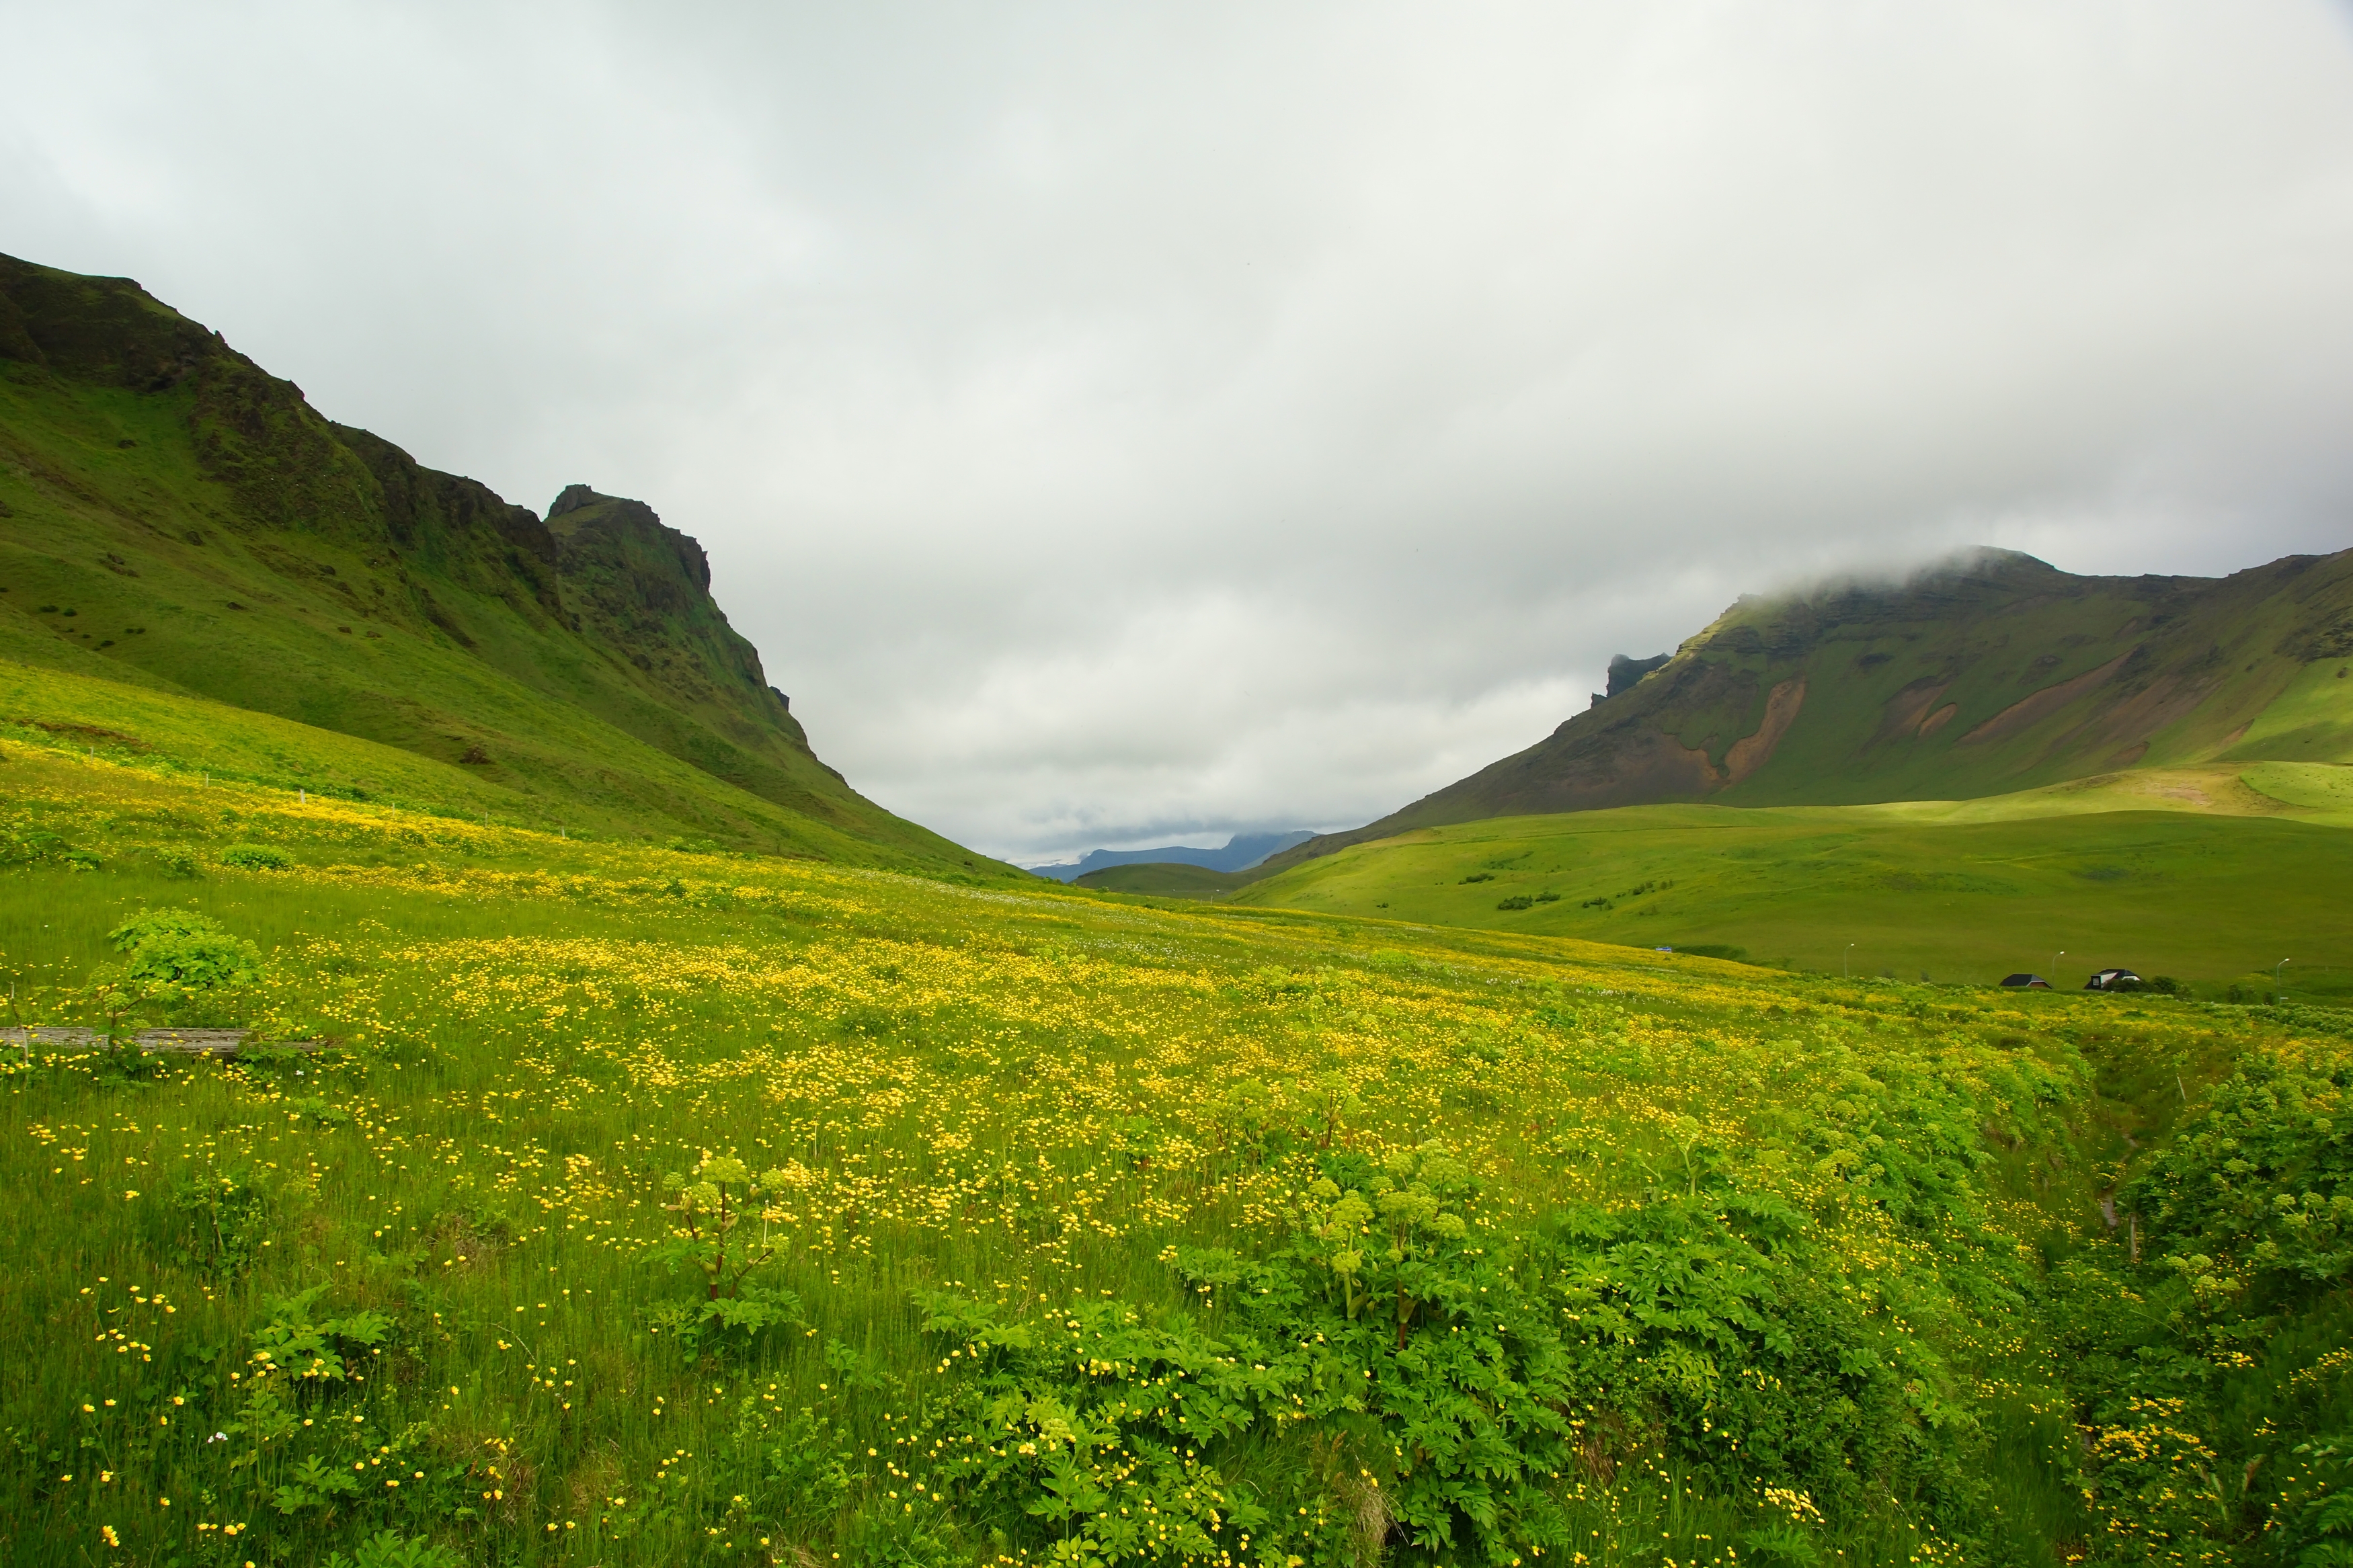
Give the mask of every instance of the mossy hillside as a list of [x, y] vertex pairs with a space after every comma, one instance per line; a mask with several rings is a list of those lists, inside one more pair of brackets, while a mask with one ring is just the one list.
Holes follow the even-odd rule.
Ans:
[[559, 531], [473, 482], [421, 468], [388, 441], [323, 420], [300, 395], [121, 279], [89, 279], [0, 259], [14, 328], [0, 342], [0, 649], [23, 661], [213, 698], [472, 767], [516, 790], [612, 805], [753, 847], [764, 840], [734, 791], [754, 795], [887, 855], [955, 861], [964, 852], [863, 801], [816, 757], [753, 653], [710, 599], [702, 552], [638, 504], [593, 496]]
[[[2323, 996], [2353, 994], [2353, 922], [2341, 894], [2353, 866], [2339, 769], [2279, 764], [2094, 782], [1986, 801], [1843, 807], [1651, 806], [1452, 825], [1358, 846], [1239, 886], [1232, 901], [1360, 917], [1538, 932], [1642, 946], [1736, 947], [1757, 963], [1987, 984], [2021, 969], [2078, 986], [2091, 971], [2114, 964], [2189, 982], [2208, 994], [2269, 983], [2273, 964], [2284, 956], [2291, 990]], [[1124, 886], [1136, 892], [1182, 896], [1184, 890], [1134, 868]], [[2311, 805], [2298, 805], [2253, 788], [2248, 779]], [[2200, 809], [2217, 803], [2263, 816]]]
[[[2203, 1209], [2179, 1221], [2278, 1321], [2208, 1354], [2228, 1313], [2157, 1334], [2079, 1310], [2071, 1290], [2171, 1300], [2159, 1204], [2200, 1170], [2153, 1164], [2214, 1093], [2248, 1114], [2248, 1063], [2294, 1065], [2299, 1107], [2265, 1158], [2302, 1180], [2316, 1090], [2294, 1015], [1810, 979], [1508, 932], [1443, 931], [1273, 910], [1160, 909], [744, 857], [591, 844], [244, 785], [203, 790], [153, 763], [8, 746], [16, 861], [0, 877], [0, 947], [37, 1021], [86, 1021], [117, 930], [141, 908], [195, 907], [259, 948], [266, 977], [242, 1005], [269, 1036], [328, 1041], [313, 1054], [147, 1066], [37, 1053], [7, 1074], [0, 1157], [24, 1202], [0, 1278], [0, 1321], [34, 1351], [0, 1364], [7, 1557], [38, 1564], [99, 1554], [310, 1563], [385, 1530], [467, 1561], [501, 1562], [1448, 1561], [1583, 1555], [1588, 1563], [2150, 1561], [2148, 1531], [2210, 1553], [2320, 1539], [2305, 1468], [2247, 1464], [2343, 1416], [2326, 1304], [2273, 1292], [2253, 1236]], [[760, 1259], [717, 1311], [694, 1259], [704, 1193], [749, 1201], [726, 1268]], [[2255, 1477], [2199, 1519], [2165, 1511], [2203, 1463]], [[2139, 1266], [2101, 1211], [2147, 1170]], [[2149, 1452], [2147, 1398], [2201, 1450]], [[278, 850], [280, 868], [239, 869], [238, 845]]]
[[2284, 559], [2221, 579], [2073, 576], [2026, 556], [1989, 550], [1899, 584], [1850, 584], [1741, 601], [1640, 680], [1566, 721], [1548, 738], [1365, 827], [1322, 837], [1277, 856], [1277, 869], [1355, 844], [1449, 823], [1676, 801], [1764, 805], [1953, 800], [2000, 795], [2135, 768], [2170, 769], [2224, 762], [2353, 763], [2353, 552]]
[[[2327, 557], [2294, 557], [2218, 579], [2076, 577], [2022, 557], [1996, 558], [1952, 581], [1933, 574], [1904, 590], [1830, 594], [1808, 600], [1744, 602], [1686, 647], [1692, 660], [1750, 673], [1759, 695], [1784, 679], [1805, 681], [1799, 719], [1752, 776], [1727, 784], [1726, 804], [1785, 805], [1994, 795], [2128, 766], [2167, 768], [2220, 760], [2353, 761], [2353, 686], [2335, 679], [2353, 653], [2353, 552]], [[1757, 726], [1724, 729], [1695, 713], [1677, 716], [1688, 743], [1725, 748]]]

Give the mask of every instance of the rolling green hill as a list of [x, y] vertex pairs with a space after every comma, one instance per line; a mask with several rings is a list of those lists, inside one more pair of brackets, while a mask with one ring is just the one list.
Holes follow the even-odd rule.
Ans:
[[1250, 872], [1223, 872], [1179, 862], [1140, 862], [1105, 868], [1074, 879], [1071, 885], [1086, 889], [1208, 899], [1234, 890], [1249, 882]]
[[1976, 800], [1806, 807], [1680, 804], [1492, 819], [1418, 829], [1283, 868], [1222, 877], [1192, 876], [1190, 868], [1137, 865], [1081, 881], [1091, 891], [1312, 910], [1368, 921], [1486, 929], [1691, 951], [1821, 972], [1986, 984], [2021, 969], [2072, 984], [2109, 963], [2177, 977], [2202, 995], [2269, 989], [2270, 965], [2287, 956], [2292, 995], [2353, 995], [2353, 919], [2341, 894], [2353, 868], [2353, 767], [2276, 762], [2123, 772]]
[[1659, 805], [1447, 825], [1346, 849], [1235, 892], [1231, 901], [1382, 919], [1570, 936], [1649, 948], [1669, 946], [1824, 972], [1990, 984], [2017, 970], [2079, 987], [2089, 972], [2113, 964], [2179, 977], [2204, 994], [2269, 984], [2270, 965], [2287, 956], [2292, 994], [2353, 994], [2353, 911], [2342, 893], [2353, 881], [2353, 837], [2336, 817], [2280, 805], [2274, 812], [2242, 816], [2183, 809], [2115, 809], [2005, 817], [1933, 805], [1734, 808], [1712, 805]]
[[[12, 720], [55, 733], [89, 727], [150, 747], [175, 708], [150, 708], [142, 727], [98, 716], [137, 705], [126, 689], [211, 700], [427, 758], [480, 782], [472, 793], [440, 781], [441, 795], [494, 797], [523, 821], [630, 823], [641, 833], [703, 835], [740, 847], [941, 870], [1012, 874], [867, 802], [817, 757], [757, 658], [712, 600], [704, 552], [641, 503], [570, 487], [543, 518], [471, 480], [427, 469], [385, 439], [322, 418], [300, 393], [125, 279], [86, 278], [0, 257], [0, 658], [18, 668]], [[399, 769], [379, 752], [301, 760], [295, 747], [273, 776], [345, 793], [383, 792]], [[31, 672], [82, 677], [76, 686]]]
[[1894, 585], [1847, 584], [1781, 598], [1744, 598], [1655, 669], [1568, 721], [1544, 741], [1358, 830], [1322, 837], [1276, 858], [1272, 870], [1409, 830], [1487, 819], [1688, 800], [1743, 805], [1818, 805], [1988, 796], [2126, 769], [2219, 762], [2353, 762], [2353, 552], [2283, 559], [2223, 579], [2073, 576], [2025, 555], [1988, 550]]

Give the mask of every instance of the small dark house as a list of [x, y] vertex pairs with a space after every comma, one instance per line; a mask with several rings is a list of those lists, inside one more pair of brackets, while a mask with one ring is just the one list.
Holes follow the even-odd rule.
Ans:
[[2017, 973], [2006, 976], [2000, 984], [2006, 988], [2030, 988], [2051, 989], [2049, 982], [2038, 975], [2026, 973]]
[[2128, 969], [2108, 968], [2094, 973], [2086, 983], [2086, 989], [2107, 991], [2112, 990], [2135, 990], [2140, 988], [2142, 982], [2141, 977]]

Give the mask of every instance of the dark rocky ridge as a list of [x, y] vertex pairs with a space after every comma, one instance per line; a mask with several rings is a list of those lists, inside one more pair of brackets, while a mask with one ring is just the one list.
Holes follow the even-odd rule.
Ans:
[[[239, 605], [326, 597], [370, 637], [398, 626], [605, 721], [728, 783], [846, 830], [904, 828], [856, 795], [811, 753], [803, 728], [710, 594], [711, 568], [702, 548], [642, 503], [571, 486], [543, 518], [474, 480], [427, 468], [390, 440], [320, 416], [295, 384], [269, 372], [124, 279], [82, 277], [0, 256], [0, 369], [111, 397], [129, 392], [153, 413], [169, 415], [192, 469], [192, 504], [174, 519], [138, 506], [107, 522], [180, 555], [200, 574], [259, 564], [263, 580], [240, 577], [233, 594]], [[203, 664], [154, 671], [193, 689], [438, 754], [443, 744], [422, 732], [480, 726], [481, 715], [422, 712], [413, 691], [350, 692], [351, 671], [287, 668], [279, 680], [214, 690]], [[153, 659], [164, 645], [153, 640], [109, 657]], [[67, 499], [72, 476], [49, 465], [44, 475]], [[333, 691], [306, 689], [311, 679], [343, 685]]]

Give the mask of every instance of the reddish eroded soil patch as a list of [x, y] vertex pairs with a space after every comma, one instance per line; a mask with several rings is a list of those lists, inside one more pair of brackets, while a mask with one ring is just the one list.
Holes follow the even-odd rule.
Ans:
[[2130, 650], [2098, 667], [2029, 696], [1977, 726], [1959, 739], [1961, 744], [1984, 743], [2006, 739], [2025, 731], [2104, 684], [2119, 670], [2130, 655]]

